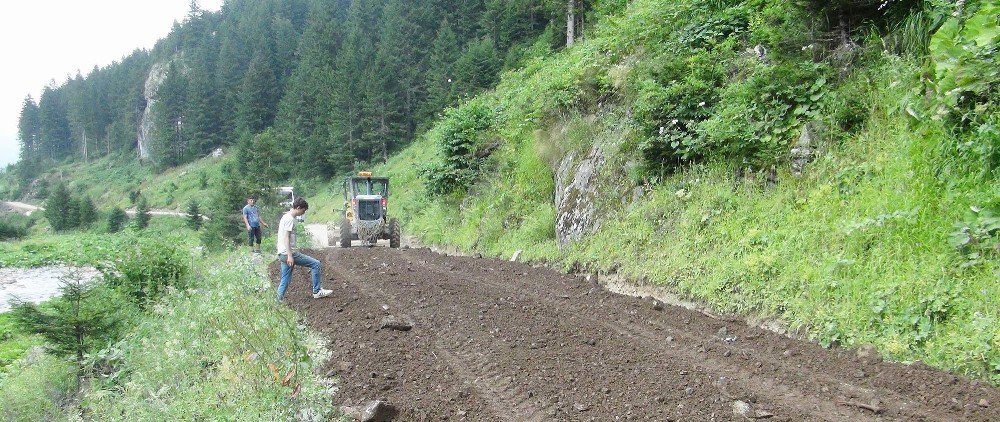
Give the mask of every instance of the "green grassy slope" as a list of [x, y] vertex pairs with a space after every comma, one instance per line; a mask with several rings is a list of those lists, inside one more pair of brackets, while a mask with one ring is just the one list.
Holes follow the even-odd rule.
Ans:
[[[448, 119], [376, 172], [390, 176], [395, 186], [394, 211], [404, 219], [405, 231], [428, 242], [504, 257], [523, 249], [526, 259], [544, 259], [601, 271], [615, 271], [632, 278], [666, 286], [723, 311], [776, 318], [825, 344], [873, 344], [894, 360], [922, 360], [979, 377], [1000, 380], [1000, 354], [998, 262], [994, 255], [962, 253], [949, 243], [958, 223], [969, 223], [970, 211], [996, 203], [1000, 184], [958, 172], [942, 175], [940, 162], [954, 159], [940, 147], [947, 137], [940, 121], [914, 121], [900, 107], [920, 84], [921, 64], [875, 50], [856, 60], [853, 71], [840, 73], [824, 92], [828, 99], [813, 119], [832, 127], [848, 113], [860, 114], [862, 125], [830, 135], [819, 145], [820, 155], [800, 179], [791, 175], [787, 161], [777, 160], [774, 175], [738, 171], [732, 160], [710, 158], [661, 177], [642, 172], [640, 146], [644, 138], [633, 112], [641, 104], [642, 94], [630, 93], [635, 81], [654, 76], [657, 66], [641, 64], [671, 53], [668, 41], [680, 25], [668, 23], [687, 13], [685, 2], [637, 0], [621, 15], [601, 23], [586, 41], [549, 59], [535, 61], [519, 72], [507, 75], [497, 89], [461, 106], [491, 110], [492, 128], [479, 133], [479, 145], [502, 141], [469, 190], [443, 197], [428, 197], [421, 171], [440, 161], [441, 128]], [[601, 173], [600, 230], [561, 250], [555, 242], [554, 174], [561, 158], [570, 152], [584, 153], [597, 144], [609, 160]], [[732, 53], [721, 64], [738, 70], [742, 56]], [[792, 129], [784, 140], [786, 151], [799, 132]], [[636, 186], [644, 188], [641, 200], [630, 199]], [[692, 61], [706, 57], [691, 52]]]
[[[144, 165], [131, 156], [113, 155], [88, 162], [71, 162], [60, 165], [46, 172], [43, 178], [49, 186], [62, 181], [76, 193], [83, 193], [91, 197], [100, 208], [109, 208], [115, 206], [128, 209], [133, 206], [130, 200], [130, 193], [137, 191], [145, 195], [151, 208], [183, 210], [188, 200], [195, 200], [204, 203], [208, 201], [208, 194], [215, 181], [220, 177], [222, 158], [205, 157], [189, 164], [169, 169], [160, 173], [155, 173], [150, 165]], [[12, 180], [6, 184], [15, 184]], [[202, 179], [206, 182], [203, 188]]]

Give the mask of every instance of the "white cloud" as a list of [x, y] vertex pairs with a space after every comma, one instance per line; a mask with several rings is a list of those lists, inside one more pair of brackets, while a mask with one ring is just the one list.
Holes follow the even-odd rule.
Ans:
[[[16, 161], [18, 145], [16, 137], [18, 116], [25, 96], [30, 94], [37, 100], [43, 87], [53, 80], [60, 83], [78, 70], [86, 75], [95, 65], [102, 67], [122, 58], [138, 48], [152, 48], [156, 41], [169, 33], [174, 21], [181, 21], [188, 11], [190, 0], [115, 0], [69, 1], [36, 0], [30, 1], [5, 2], [0, 18], [0, 56], [5, 59], [0, 71], [0, 166]], [[223, 0], [200, 0], [201, 9], [218, 11]]]

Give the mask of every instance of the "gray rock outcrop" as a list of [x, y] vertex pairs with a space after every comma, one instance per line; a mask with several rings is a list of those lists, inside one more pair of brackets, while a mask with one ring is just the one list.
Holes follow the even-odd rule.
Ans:
[[576, 152], [571, 152], [564, 157], [555, 176], [556, 180], [555, 202], [556, 210], [556, 232], [558, 244], [562, 247], [570, 242], [579, 240], [585, 235], [599, 228], [600, 223], [597, 215], [598, 181], [599, 172], [606, 162], [606, 158], [599, 147], [594, 146], [584, 158], [578, 161]]
[[801, 134], [797, 142], [790, 151], [791, 171], [794, 176], [801, 176], [806, 165], [814, 160], [816, 154], [817, 136], [817, 129], [815, 123], [808, 123], [803, 126]]
[[145, 99], [146, 106], [143, 111], [138, 130], [137, 148], [140, 159], [144, 160], [150, 158], [150, 140], [153, 123], [152, 108], [155, 101], [155, 95], [166, 76], [167, 72], [167, 66], [163, 63], [154, 63], [151, 67], [147, 80], [145, 81], [143, 95]]

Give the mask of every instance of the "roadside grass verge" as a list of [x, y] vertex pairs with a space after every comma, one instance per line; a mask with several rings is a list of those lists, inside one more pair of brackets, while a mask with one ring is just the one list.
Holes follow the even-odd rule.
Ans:
[[316, 371], [325, 358], [322, 341], [310, 335], [291, 310], [275, 302], [264, 266], [254, 263], [243, 254], [228, 254], [203, 260], [192, 275], [193, 288], [175, 293], [154, 307], [152, 313], [142, 318], [124, 339], [96, 356], [97, 360], [110, 369], [110, 374], [100, 377], [83, 395], [83, 405], [94, 418], [159, 419], [185, 420], [190, 419], [287, 420], [300, 416], [320, 420], [331, 411], [326, 388]]
[[195, 263], [179, 289], [169, 289], [164, 297], [142, 312], [133, 308], [124, 334], [107, 347], [87, 355], [85, 383], [77, 391], [74, 363], [45, 353], [28, 353], [0, 372], [0, 413], [18, 420], [50, 420], [75, 419], [80, 415], [95, 420], [325, 420], [333, 414], [329, 396], [330, 381], [321, 379], [317, 371], [327, 357], [323, 341], [310, 333], [291, 310], [276, 302], [266, 272], [266, 266], [238, 251], [204, 258], [192, 258]]

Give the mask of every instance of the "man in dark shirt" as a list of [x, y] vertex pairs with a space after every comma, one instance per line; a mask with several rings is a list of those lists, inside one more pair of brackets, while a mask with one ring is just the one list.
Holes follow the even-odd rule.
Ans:
[[247, 200], [247, 204], [242, 210], [243, 220], [245, 224], [248, 235], [249, 244], [254, 253], [260, 254], [261, 234], [261, 224], [268, 228], [268, 225], [260, 218], [259, 209], [255, 206], [256, 198], [251, 196]]

